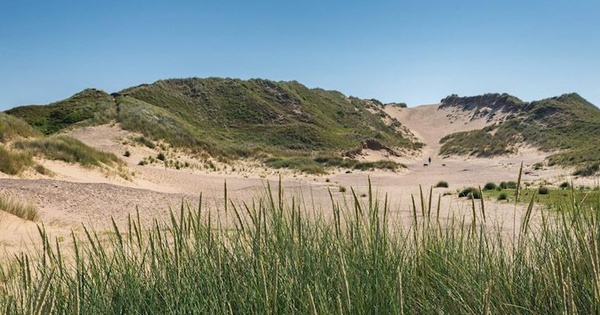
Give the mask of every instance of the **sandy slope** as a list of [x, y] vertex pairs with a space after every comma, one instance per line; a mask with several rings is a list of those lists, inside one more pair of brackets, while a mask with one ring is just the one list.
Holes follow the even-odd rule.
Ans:
[[[68, 133], [89, 145], [122, 156], [125, 151], [130, 151], [131, 155], [122, 159], [127, 163], [129, 172], [135, 174], [131, 180], [122, 179], [117, 173], [86, 169], [62, 163], [43, 161], [44, 165], [56, 174], [53, 178], [29, 179], [1, 176], [0, 185], [2, 192], [34, 201], [40, 207], [41, 221], [52, 235], [65, 240], [73, 229], [78, 234], [82, 223], [101, 229], [111, 228], [111, 217], [121, 224], [126, 222], [127, 215], [138, 210], [146, 225], [154, 218], [165, 219], [171, 209], [178, 209], [183, 199], [197, 205], [199, 195], [203, 194], [203, 200], [213, 212], [221, 208], [225, 182], [228, 189], [228, 195], [234, 202], [249, 201], [263, 193], [268, 181], [275, 187], [281, 174], [281, 184], [288, 195], [302, 198], [308, 209], [317, 208], [326, 217], [330, 216], [330, 193], [343, 204], [351, 199], [350, 186], [360, 196], [367, 193], [369, 178], [379, 196], [388, 196], [393, 210], [392, 216], [400, 222], [408, 222], [412, 216], [410, 196], [418, 193], [420, 184], [427, 190], [441, 179], [451, 184], [449, 189], [434, 189], [434, 201], [446, 191], [455, 194], [441, 197], [442, 217], [454, 215], [469, 218], [471, 214], [470, 203], [457, 199], [455, 192], [462, 187], [482, 185], [489, 181], [495, 182], [516, 180], [521, 161], [525, 166], [524, 181], [534, 182], [546, 179], [557, 183], [568, 178], [568, 171], [557, 169], [533, 171], [531, 165], [544, 160], [544, 154], [524, 147], [516, 156], [488, 159], [460, 158], [441, 159], [438, 155], [439, 139], [448, 133], [481, 128], [490, 122], [465, 116], [451, 110], [441, 110], [438, 105], [426, 105], [408, 109], [390, 108], [387, 112], [407, 127], [426, 144], [421, 155], [399, 158], [408, 168], [397, 172], [346, 172], [341, 170], [325, 176], [313, 176], [286, 171], [268, 170], [252, 161], [239, 162], [234, 165], [218, 164], [218, 171], [208, 171], [202, 168], [169, 169], [158, 165], [139, 166], [138, 162], [146, 156], [156, 155], [158, 151], [134, 144], [130, 139], [139, 136], [109, 125], [78, 129]], [[0, 255], [17, 251], [27, 244], [35, 244], [38, 238], [36, 225], [4, 214], [0, 218]], [[488, 202], [486, 208], [491, 219], [504, 225], [508, 235], [513, 225], [513, 217], [519, 218], [521, 210], [507, 204]], [[183, 152], [172, 151], [171, 154], [181, 160], [202, 163]], [[429, 156], [433, 159], [431, 165], [423, 166]], [[346, 193], [339, 192], [342, 186], [347, 188]]]

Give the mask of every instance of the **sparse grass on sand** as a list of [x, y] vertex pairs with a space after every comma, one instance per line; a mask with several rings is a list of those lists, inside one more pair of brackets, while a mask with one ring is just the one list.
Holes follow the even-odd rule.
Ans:
[[[61, 246], [40, 228], [44, 246], [36, 255], [19, 255], [14, 261], [3, 261], [0, 276], [0, 304], [5, 314], [131, 314], [266, 314], [359, 314], [370, 313], [395, 314], [590, 314], [600, 312], [600, 246], [598, 228], [600, 217], [600, 199], [589, 207], [577, 202], [558, 212], [542, 212], [542, 222], [532, 225], [530, 221], [535, 203], [530, 203], [514, 236], [508, 239], [485, 222], [486, 210], [483, 201], [472, 202], [474, 219], [468, 223], [461, 219], [439, 220], [435, 199], [421, 193], [421, 200], [412, 205], [412, 222], [409, 227], [390, 220], [390, 214], [396, 210], [369, 191], [368, 198], [362, 199], [353, 192], [348, 203], [332, 199], [333, 219], [327, 219], [314, 209], [315, 216], [306, 216], [306, 206], [280, 189], [273, 194], [267, 187], [267, 193], [237, 207], [225, 197], [224, 208], [210, 210], [182, 205], [179, 213], [172, 213], [170, 222], [156, 222], [151, 226], [142, 226], [138, 215], [130, 218], [125, 229], [115, 224], [112, 233], [99, 235], [94, 231], [86, 229], [84, 239], [73, 237], [72, 247]], [[227, 226], [217, 222], [231, 222]]]
[[78, 163], [84, 166], [88, 167], [118, 164], [124, 163], [113, 154], [101, 151], [88, 146], [77, 140], [67, 136], [58, 135], [49, 137], [18, 141], [13, 145], [18, 149], [38, 156], [42, 156], [48, 159], [63, 161], [69, 163]]
[[37, 207], [34, 203], [28, 202], [24, 202], [14, 197], [9, 196], [4, 194], [0, 194], [0, 210], [9, 213], [26, 220], [35, 221], [39, 218], [39, 212]]
[[32, 157], [32, 155], [26, 152], [15, 152], [5, 149], [3, 145], [0, 144], [0, 172], [11, 175], [17, 175], [21, 173], [26, 169], [34, 164]]

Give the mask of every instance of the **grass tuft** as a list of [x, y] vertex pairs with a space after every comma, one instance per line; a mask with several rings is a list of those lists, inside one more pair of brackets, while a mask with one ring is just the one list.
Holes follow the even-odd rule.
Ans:
[[0, 210], [7, 212], [25, 220], [36, 221], [39, 217], [39, 212], [37, 206], [33, 203], [29, 203], [23, 202], [13, 197], [4, 194], [0, 194]]
[[36, 156], [41, 156], [50, 159], [63, 161], [69, 163], [77, 163], [87, 167], [118, 164], [123, 163], [114, 154], [105, 152], [92, 148], [73, 138], [66, 136], [53, 136], [51, 137], [19, 141], [14, 144], [15, 148], [22, 150]]

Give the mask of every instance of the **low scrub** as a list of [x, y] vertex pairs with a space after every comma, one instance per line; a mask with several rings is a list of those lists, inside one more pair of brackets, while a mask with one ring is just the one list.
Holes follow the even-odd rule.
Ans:
[[4, 211], [26, 220], [34, 221], [39, 218], [39, 214], [37, 206], [34, 203], [24, 202], [17, 199], [8, 195], [0, 194], [0, 210]]

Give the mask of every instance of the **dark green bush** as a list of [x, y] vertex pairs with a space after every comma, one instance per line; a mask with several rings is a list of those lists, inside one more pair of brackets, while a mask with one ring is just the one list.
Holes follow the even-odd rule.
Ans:
[[485, 184], [483, 190], [485, 191], [489, 190], [493, 190], [497, 188], [497, 185], [496, 184], [492, 182], [489, 182]]
[[466, 187], [468, 188], [464, 188], [459, 194], [458, 197], [463, 198], [461, 197], [466, 197], [469, 199], [481, 199], [481, 193], [479, 189], [472, 187]]
[[540, 186], [538, 189], [538, 194], [543, 195], [545, 195], [549, 193], [549, 189], [548, 188], [544, 186]]
[[449, 186], [447, 182], [445, 181], [439, 181], [435, 186], [435, 188], [448, 188]]

